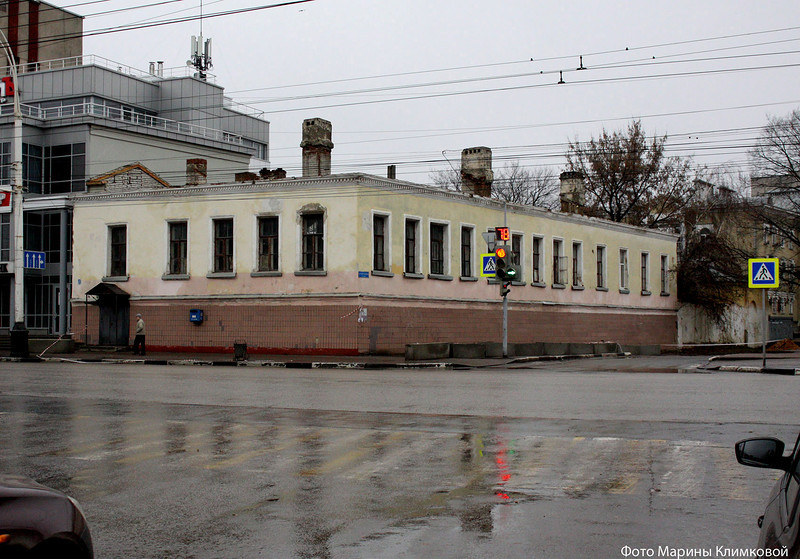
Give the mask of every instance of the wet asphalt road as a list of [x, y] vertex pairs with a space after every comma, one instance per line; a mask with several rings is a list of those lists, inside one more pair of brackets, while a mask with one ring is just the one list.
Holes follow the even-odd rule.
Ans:
[[91, 524], [98, 558], [183, 558], [248, 557], [305, 558], [620, 557], [621, 547], [741, 548], [754, 545], [758, 533], [755, 523], [776, 473], [737, 466], [731, 449], [734, 441], [754, 433], [775, 435], [793, 442], [798, 430], [797, 411], [800, 381], [794, 377], [724, 373], [709, 375], [604, 372], [600, 359], [595, 373], [563, 362], [516, 370], [308, 370], [80, 364], [0, 364], [0, 471], [23, 474], [69, 493], [80, 501]]

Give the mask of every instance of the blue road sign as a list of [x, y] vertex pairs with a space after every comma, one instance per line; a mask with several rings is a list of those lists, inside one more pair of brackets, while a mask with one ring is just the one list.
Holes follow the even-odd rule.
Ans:
[[779, 262], [777, 258], [757, 258], [748, 260], [748, 282], [750, 288], [775, 288], [779, 287]]
[[487, 254], [481, 254], [481, 277], [496, 277], [496, 258], [494, 253]]
[[29, 269], [35, 269], [44, 270], [46, 262], [45, 257], [45, 252], [31, 251], [24, 251], [24, 268]]

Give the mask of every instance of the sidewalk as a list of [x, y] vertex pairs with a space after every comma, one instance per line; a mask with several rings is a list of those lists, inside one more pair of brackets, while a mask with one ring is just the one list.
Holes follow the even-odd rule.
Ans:
[[133, 355], [130, 350], [97, 349], [91, 348], [69, 354], [45, 353], [40, 357], [32, 354], [27, 359], [11, 358], [6, 351], [0, 355], [0, 361], [107, 363], [112, 364], [183, 365], [304, 368], [397, 369], [439, 368], [446, 369], [480, 369], [505, 368], [517, 370], [528, 369], [540, 369], [550, 364], [561, 369], [569, 362], [569, 368], [585, 371], [640, 373], [701, 373], [732, 372], [795, 375], [800, 369], [800, 351], [767, 353], [766, 367], [762, 367], [762, 354], [748, 353], [706, 356], [692, 356], [669, 354], [654, 356], [558, 356], [469, 359], [447, 359], [423, 361], [406, 361], [403, 356], [382, 355], [334, 356], [302, 355], [250, 355], [244, 360], [236, 361], [233, 353], [148, 352], [146, 356]]

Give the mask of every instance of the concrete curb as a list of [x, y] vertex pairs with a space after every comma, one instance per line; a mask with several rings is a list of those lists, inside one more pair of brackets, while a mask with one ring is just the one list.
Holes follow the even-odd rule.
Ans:
[[712, 374], [718, 372], [732, 372], [766, 374], [790, 376], [794, 376], [800, 374], [800, 369], [792, 368], [759, 367], [753, 366], [744, 366], [724, 365], [713, 367], [709, 367], [702, 365], [679, 370], [679, 372], [691, 372]]
[[327, 368], [344, 369], [415, 369], [424, 368], [453, 369], [456, 365], [451, 362], [418, 362], [408, 363], [404, 362], [386, 363], [352, 362], [334, 362], [321, 361], [313, 362], [225, 360], [172, 359], [168, 360], [160, 359], [122, 358], [118, 359], [104, 358], [91, 359], [79, 358], [72, 359], [59, 357], [30, 357], [26, 358], [10, 357], [0, 357], [0, 362], [28, 362], [32, 363], [55, 362], [110, 364], [126, 364], [174, 366], [204, 366], [227, 367], [263, 367], [309, 369], [323, 369]]

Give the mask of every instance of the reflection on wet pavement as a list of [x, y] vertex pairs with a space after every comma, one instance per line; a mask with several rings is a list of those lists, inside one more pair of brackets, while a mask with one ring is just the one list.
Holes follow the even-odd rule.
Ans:
[[[23, 473], [76, 496], [92, 522], [99, 557], [313, 557], [318, 558], [387, 556], [413, 546], [414, 534], [427, 527], [442, 526], [479, 541], [493, 538], [511, 529], [523, 507], [548, 499], [583, 499], [597, 494], [647, 502], [652, 513], [655, 499], [722, 491], [726, 499], [761, 499], [742, 490], [742, 475], [722, 449], [688, 442], [683, 446], [669, 441], [537, 436], [503, 420], [333, 412], [294, 412], [257, 409], [103, 402], [81, 405], [56, 399], [31, 397], [11, 399], [0, 396], [0, 448], [0, 471]], [[710, 468], [722, 471], [730, 485], [711, 487], [703, 481]]]

